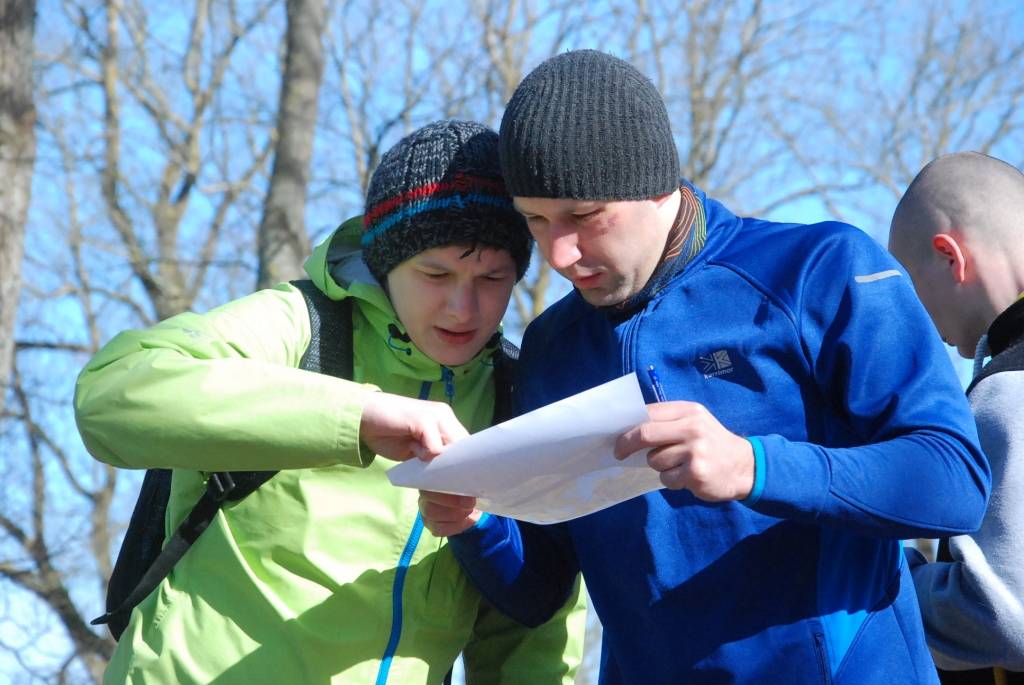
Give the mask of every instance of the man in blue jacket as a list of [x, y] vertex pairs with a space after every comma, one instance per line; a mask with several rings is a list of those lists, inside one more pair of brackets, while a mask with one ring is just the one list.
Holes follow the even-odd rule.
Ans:
[[561, 603], [581, 570], [604, 628], [601, 683], [664, 683], [936, 683], [900, 539], [944, 536], [976, 529], [983, 516], [991, 477], [971, 415], [943, 347], [903, 272], [881, 247], [858, 229], [832, 221], [805, 227], [737, 217], [689, 183], [678, 181], [678, 157], [664, 104], [654, 86], [631, 65], [599, 51], [565, 52], [541, 64], [518, 86], [503, 117], [500, 142], [503, 176], [545, 259], [576, 288], [529, 326], [524, 338], [517, 387], [519, 409], [525, 412], [637, 370], [650, 405], [650, 421], [619, 437], [619, 456], [645, 450], [666, 488], [566, 523], [543, 527], [473, 512], [473, 499], [424, 493], [420, 506], [429, 528], [447, 536], [470, 577], [497, 606], [527, 624], [542, 621]]

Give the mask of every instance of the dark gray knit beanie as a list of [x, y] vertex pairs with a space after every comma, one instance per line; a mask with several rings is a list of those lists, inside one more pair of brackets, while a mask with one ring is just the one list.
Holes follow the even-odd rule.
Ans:
[[428, 125], [402, 139], [383, 156], [369, 183], [363, 220], [362, 251], [364, 261], [380, 283], [385, 284], [388, 272], [407, 259], [429, 248], [453, 245], [483, 246], [509, 250], [517, 266], [517, 279], [522, 277], [528, 267], [532, 244], [524, 219], [514, 208], [501, 176], [497, 150], [498, 136], [494, 131], [478, 123], [445, 119]]
[[641, 200], [675, 191], [679, 184], [679, 160], [664, 101], [651, 81], [628, 62], [595, 50], [577, 50], [548, 59], [527, 75], [516, 89], [505, 110], [500, 129], [500, 150], [502, 170], [512, 196], [596, 200]]

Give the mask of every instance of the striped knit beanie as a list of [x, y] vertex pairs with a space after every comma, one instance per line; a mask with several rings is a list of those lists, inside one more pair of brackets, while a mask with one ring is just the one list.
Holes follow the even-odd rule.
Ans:
[[386, 153], [372, 176], [367, 193], [362, 240], [363, 259], [382, 286], [389, 272], [405, 260], [427, 249], [449, 245], [484, 246], [508, 250], [517, 266], [517, 281], [528, 268], [532, 244], [524, 219], [514, 208], [501, 176], [497, 150], [498, 136], [494, 131], [480, 124], [455, 120], [444, 120], [427, 125], [404, 138]]
[[548, 59], [523, 79], [508, 103], [500, 126], [500, 153], [503, 174], [511, 195], [519, 197], [568, 198], [586, 200], [641, 200], [663, 195], [679, 188], [679, 160], [664, 101], [651, 81], [629, 63], [597, 50], [577, 50]]

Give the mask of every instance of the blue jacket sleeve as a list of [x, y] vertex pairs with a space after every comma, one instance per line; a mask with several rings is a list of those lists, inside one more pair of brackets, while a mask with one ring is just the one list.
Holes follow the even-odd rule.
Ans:
[[449, 537], [449, 545], [464, 570], [477, 588], [494, 606], [511, 618], [530, 627], [540, 626], [565, 605], [574, 587], [579, 568], [564, 524], [541, 526], [494, 515], [485, 515], [477, 525], [458, 535]]
[[843, 427], [821, 445], [789, 440], [780, 435], [758, 436], [764, 451], [764, 488], [752, 508], [768, 515], [818, 522], [872, 535], [892, 538], [937, 537], [977, 530], [984, 514], [991, 478], [988, 462], [979, 447], [974, 421], [948, 355], [900, 266], [866, 234], [852, 228], [832, 232], [803, 257], [803, 269], [791, 296], [792, 313], [819, 393]]

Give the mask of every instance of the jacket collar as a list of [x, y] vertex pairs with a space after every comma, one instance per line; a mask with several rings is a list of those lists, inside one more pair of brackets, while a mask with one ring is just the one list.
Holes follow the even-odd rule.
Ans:
[[993, 357], [1005, 350], [1018, 340], [1024, 337], [1024, 299], [1018, 299], [1015, 303], [1001, 313], [990, 326], [987, 333], [988, 345]]

